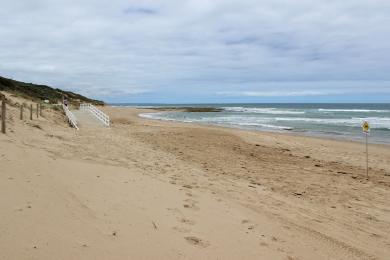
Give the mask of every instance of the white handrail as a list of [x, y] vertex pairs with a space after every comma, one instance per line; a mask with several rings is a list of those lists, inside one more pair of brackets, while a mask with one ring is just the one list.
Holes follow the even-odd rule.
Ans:
[[77, 125], [77, 119], [74, 114], [70, 111], [68, 107], [63, 104], [62, 105], [63, 109], [68, 119], [69, 124], [78, 130], [79, 130], [78, 126]]
[[101, 121], [104, 125], [109, 126], [110, 126], [110, 121], [109, 116], [104, 113], [93, 105], [88, 103], [83, 103], [81, 104], [80, 105], [80, 110], [87, 110], [93, 114], [97, 119]]

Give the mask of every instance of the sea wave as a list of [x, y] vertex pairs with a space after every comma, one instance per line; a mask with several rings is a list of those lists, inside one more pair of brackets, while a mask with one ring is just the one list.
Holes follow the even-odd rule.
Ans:
[[163, 115], [166, 113], [162, 112], [158, 112], [154, 113], [143, 113], [139, 114], [140, 117], [150, 119], [156, 119], [163, 120], [161, 119], [166, 120], [175, 121], [174, 119], [170, 119], [170, 118]]
[[390, 118], [378, 117], [363, 117], [341, 118], [320, 118], [298, 117], [268, 117], [254, 116], [245, 115], [247, 116], [233, 115], [216, 116], [210, 117], [208, 116], [195, 118], [185, 114], [168, 112], [160, 112], [156, 113], [148, 113], [140, 114], [141, 117], [168, 121], [175, 121], [191, 123], [206, 123], [231, 126], [253, 127], [289, 130], [293, 130], [297, 129], [297, 125], [301, 125], [304, 129], [306, 124], [324, 125], [353, 127], [360, 127], [364, 121], [369, 121], [372, 129], [383, 130], [390, 130]]
[[154, 119], [158, 117], [161, 113], [142, 113], [138, 115], [141, 117], [144, 118]]
[[169, 121], [183, 122], [188, 123], [199, 122], [199, 120], [192, 119], [188, 118], [173, 118], [168, 116], [168, 113], [174, 113], [172, 112], [158, 112], [154, 113], [142, 113], [138, 115], [143, 118], [158, 120]]
[[271, 129], [286, 130], [293, 130], [293, 127], [276, 125], [264, 123], [269, 121], [269, 119], [265, 118], [264, 119], [260, 118], [251, 117], [243, 118], [239, 116], [211, 117], [213, 118], [193, 118], [189, 119], [184, 117], [176, 118], [169, 117], [169, 113], [165, 112], [161, 112], [157, 113], [143, 113], [138, 115], [143, 118], [162, 120], [167, 121], [173, 121], [189, 123], [208, 123], [220, 125], [238, 126], [247, 127], [258, 127]]
[[381, 110], [363, 109], [327, 109], [319, 108], [318, 111], [325, 112], [349, 112], [366, 113], [372, 113], [370, 112], [379, 113], [386, 113], [390, 112], [390, 110]]
[[266, 114], [277, 114], [281, 115], [286, 114], [305, 114], [305, 111], [289, 110], [283, 110], [275, 108], [257, 108], [237, 107], [223, 107], [223, 108], [225, 111], [236, 112], [253, 113]]
[[378, 128], [390, 129], [390, 118], [370, 117], [364, 117], [342, 118], [304, 118], [280, 117], [276, 117], [278, 118], [273, 118], [273, 120], [278, 121], [291, 121], [311, 123], [330, 125], [341, 125], [355, 127], [360, 127], [364, 121], [367, 121], [371, 123], [372, 128], [380, 129]]
[[276, 129], [285, 130], [291, 130], [295, 129], [293, 127], [283, 126], [269, 124], [257, 123], [236, 123], [236, 125], [243, 126], [247, 126], [260, 127]]

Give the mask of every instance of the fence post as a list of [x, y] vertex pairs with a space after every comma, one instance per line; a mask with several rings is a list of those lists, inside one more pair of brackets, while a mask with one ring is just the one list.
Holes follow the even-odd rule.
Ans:
[[40, 110], [39, 108], [40, 113], [41, 118], [42, 116], [42, 104], [39, 104], [39, 105]]
[[24, 107], [24, 104], [22, 103], [20, 107], [20, 120], [23, 120], [23, 114], [24, 110], [23, 112]]
[[33, 106], [31, 103], [30, 108], [30, 120], [33, 120]]
[[1, 130], [4, 135], [6, 132], [6, 100], [4, 95], [2, 98], [2, 111], [1, 116], [2, 114], [1, 120], [2, 118], [1, 126]]
[[36, 115], [38, 119], [39, 117], [39, 105], [37, 102], [36, 107]]

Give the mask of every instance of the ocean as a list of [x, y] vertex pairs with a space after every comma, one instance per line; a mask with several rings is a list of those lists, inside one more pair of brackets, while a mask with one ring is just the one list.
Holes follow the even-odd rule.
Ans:
[[185, 122], [217, 125], [222, 126], [263, 131], [293, 133], [306, 135], [359, 141], [365, 138], [361, 126], [364, 120], [369, 122], [371, 126], [371, 131], [369, 135], [369, 141], [372, 143], [379, 143], [390, 144], [390, 104], [184, 104], [159, 104], [155, 105], [139, 104], [119, 104], [120, 106], [143, 107], [170, 107], [174, 106], [181, 107], [210, 107], [223, 109], [222, 112], [168, 112], [146, 113], [141, 115], [142, 117], [154, 119]]

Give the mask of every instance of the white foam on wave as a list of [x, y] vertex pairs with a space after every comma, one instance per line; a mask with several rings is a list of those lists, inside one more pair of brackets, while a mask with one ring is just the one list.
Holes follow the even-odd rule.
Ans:
[[377, 113], [385, 113], [390, 112], [390, 110], [379, 110], [361, 109], [323, 109], [321, 108], [317, 110], [323, 112], [351, 112], [364, 113], [368, 113], [372, 112]]
[[281, 115], [286, 114], [305, 114], [305, 111], [289, 110], [285, 110], [274, 108], [257, 108], [237, 107], [224, 107], [222, 108], [226, 111], [235, 112], [251, 113], [268, 114], [277, 114]]
[[297, 125], [297, 123], [302, 122], [302, 126], [304, 129], [304, 124], [312, 123], [322, 125], [344, 126], [351, 127], [360, 127], [364, 121], [369, 121], [373, 129], [386, 129], [390, 130], [390, 118], [378, 117], [364, 117], [342, 118], [317, 118], [295, 117], [269, 117], [247, 116], [230, 115], [220, 116], [194, 118], [183, 116], [185, 117], [169, 117], [173, 114], [169, 112], [159, 112], [155, 113], [146, 113], [140, 114], [140, 117], [168, 121], [175, 121], [191, 123], [208, 123], [222, 125], [255, 127], [276, 129], [289, 130], [295, 129], [295, 126], [284, 126], [291, 122], [295, 122], [294, 125]]
[[164, 120], [169, 121], [176, 121], [175, 119], [164, 116], [164, 112], [156, 112], [154, 113], [143, 113], [139, 114], [139, 117], [150, 119]]
[[222, 125], [238, 126], [257, 127], [272, 129], [285, 130], [293, 130], [293, 127], [274, 125], [265, 122], [269, 122], [269, 118], [265, 118], [247, 117], [245, 118], [238, 116], [212, 117], [208, 118], [191, 118], [193, 119], [185, 118], [172, 118], [168, 117], [166, 112], [162, 112], [158, 113], [145, 113], [139, 114], [140, 117], [150, 119], [169, 121], [174, 121], [190, 123], [208, 123]]
[[161, 113], [142, 113], [138, 115], [143, 118], [153, 119], [157, 119]]
[[364, 121], [369, 121], [372, 127], [373, 128], [381, 128], [390, 129], [390, 118], [372, 117], [365, 117], [343, 118], [344, 119], [336, 118], [288, 118], [284, 118], [278, 117], [280, 118], [272, 118], [276, 121], [295, 121], [300, 122], [313, 123], [331, 125], [341, 125], [355, 127], [360, 127]]
[[196, 122], [198, 121], [194, 119], [184, 118], [172, 118], [167, 116], [167, 114], [170, 112], [158, 112], [154, 113], [143, 113], [139, 114], [139, 117], [150, 119], [168, 121], [184, 122], [189, 123]]
[[247, 126], [260, 127], [276, 129], [285, 130], [291, 130], [295, 129], [293, 127], [281, 126], [269, 124], [255, 123], [236, 123], [237, 125], [242, 126]]

